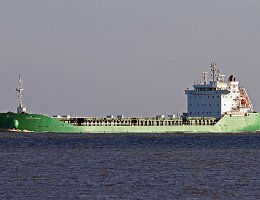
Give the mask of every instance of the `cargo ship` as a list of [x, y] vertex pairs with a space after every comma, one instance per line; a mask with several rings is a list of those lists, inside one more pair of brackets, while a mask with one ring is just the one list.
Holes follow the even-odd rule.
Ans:
[[25, 106], [23, 104], [22, 97], [24, 89], [21, 77], [19, 77], [19, 85], [17, 89], [18, 99], [17, 113], [12, 112], [0, 113], [0, 131], [30, 132], [35, 132], [40, 133], [44, 132], [57, 133], [144, 133], [212, 133], [255, 132], [260, 131], [260, 113], [254, 112], [252, 103], [245, 88], [239, 86], [239, 83], [233, 75], [230, 75], [226, 81], [225, 75], [220, 74], [215, 63], [211, 63], [210, 78], [208, 78], [208, 72], [203, 72], [203, 80], [200, 82], [195, 82], [192, 89], [184, 90], [187, 97], [187, 111], [178, 117], [173, 115], [167, 116], [160, 115], [152, 117], [125, 117], [122, 115], [114, 117], [112, 115], [104, 117], [75, 117], [67, 115], [63, 116], [56, 115], [51, 117], [46, 115], [28, 113]]

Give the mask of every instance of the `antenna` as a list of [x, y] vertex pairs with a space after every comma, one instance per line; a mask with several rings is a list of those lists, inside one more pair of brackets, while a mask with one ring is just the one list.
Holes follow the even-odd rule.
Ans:
[[17, 93], [18, 105], [17, 109], [17, 113], [26, 113], [26, 107], [23, 106], [23, 101], [22, 97], [24, 89], [23, 86], [23, 81], [21, 77], [21, 75], [19, 75], [19, 82], [17, 90], [16, 88]]
[[211, 67], [212, 75], [211, 73], [212, 79], [213, 83], [214, 82], [217, 75], [216, 73], [217, 71], [216, 64], [214, 61], [212, 64], [211, 62]]
[[203, 76], [204, 84], [206, 84], [207, 83], [208, 73], [209, 72], [203, 72]]
[[18, 102], [18, 106], [22, 106], [23, 105], [22, 98], [22, 94], [24, 90], [23, 86], [23, 82], [20, 74], [19, 76], [19, 80], [18, 84], [19, 82], [18, 87], [16, 90], [18, 94], [17, 93]]

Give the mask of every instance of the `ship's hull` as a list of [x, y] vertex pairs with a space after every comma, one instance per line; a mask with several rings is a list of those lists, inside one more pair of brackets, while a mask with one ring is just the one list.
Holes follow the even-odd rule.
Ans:
[[0, 113], [0, 130], [5, 131], [39, 132], [76, 133], [141, 133], [173, 133], [177, 132], [190, 133], [194, 133], [198, 132], [205, 133], [237, 132], [253, 132], [260, 131], [260, 113], [252, 113], [245, 115], [241, 115], [237, 116], [233, 115], [228, 115], [224, 116], [213, 125], [184, 125], [186, 124], [178, 125], [168, 125], [159, 126], [161, 125], [143, 126], [136, 125], [126, 126], [115, 125], [97, 126], [77, 126], [70, 124], [66, 123], [55, 118], [52, 118], [45, 115], [37, 114], [19, 114], [13, 113], [7, 112], [9, 113]]

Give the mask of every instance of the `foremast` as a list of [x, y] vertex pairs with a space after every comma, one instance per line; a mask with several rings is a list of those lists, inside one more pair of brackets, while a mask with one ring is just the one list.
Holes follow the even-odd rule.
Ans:
[[25, 113], [26, 113], [26, 108], [23, 104], [23, 100], [22, 98], [24, 89], [23, 86], [23, 81], [21, 77], [21, 75], [19, 75], [19, 82], [17, 90], [16, 88], [17, 94], [18, 103], [17, 112], [18, 114]]

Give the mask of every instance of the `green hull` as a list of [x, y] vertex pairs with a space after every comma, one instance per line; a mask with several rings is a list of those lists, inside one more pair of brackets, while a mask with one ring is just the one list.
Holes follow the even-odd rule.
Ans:
[[45, 115], [37, 114], [18, 114], [9, 112], [7, 113], [0, 113], [0, 129], [7, 131], [27, 131], [34, 132], [73, 133], [128, 133], [126, 132], [135, 133], [172, 133], [177, 132], [192, 133], [201, 132], [205, 133], [238, 132], [253, 132], [260, 131], [260, 113], [252, 113], [245, 115], [234, 116], [226, 115], [224, 116], [213, 125], [184, 125], [186, 124], [178, 125], [163, 125], [141, 126], [137, 125], [125, 126], [116, 125], [104, 126], [78, 126], [66, 123], [56, 118], [52, 118]]

